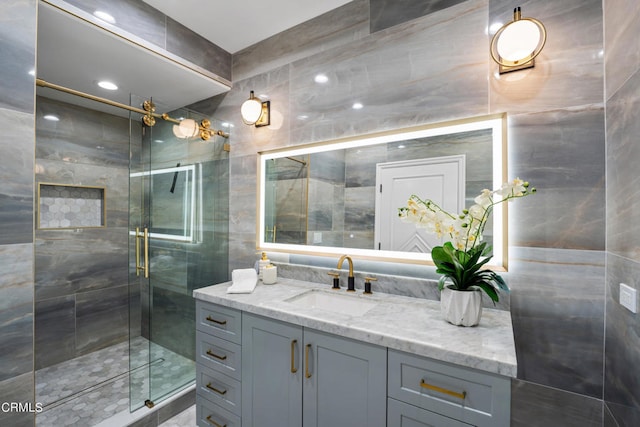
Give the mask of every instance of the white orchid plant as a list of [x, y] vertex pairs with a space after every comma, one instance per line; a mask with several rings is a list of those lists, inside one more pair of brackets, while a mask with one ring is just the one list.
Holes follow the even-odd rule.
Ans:
[[436, 272], [442, 275], [439, 281], [439, 289], [446, 287], [462, 291], [481, 289], [491, 298], [494, 303], [499, 301], [498, 291], [510, 291], [500, 274], [482, 267], [491, 259], [491, 248], [483, 239], [483, 232], [494, 206], [500, 203], [527, 196], [537, 191], [526, 182], [517, 178], [504, 184], [499, 189], [491, 191], [485, 188], [474, 200], [475, 204], [460, 214], [454, 215], [444, 210], [432, 200], [424, 200], [414, 194], [410, 197], [406, 206], [399, 208], [399, 217], [404, 221], [409, 222], [434, 234], [439, 238], [445, 236], [451, 239], [440, 246], [435, 246], [431, 252], [433, 261], [436, 266]]

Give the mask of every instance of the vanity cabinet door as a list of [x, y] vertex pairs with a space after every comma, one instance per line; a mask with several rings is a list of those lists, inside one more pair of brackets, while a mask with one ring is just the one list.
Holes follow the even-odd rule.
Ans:
[[386, 378], [387, 348], [305, 329], [304, 333], [303, 404], [304, 427], [328, 427], [333, 426], [368, 427], [386, 427]]
[[302, 327], [245, 313], [243, 313], [242, 348], [242, 423], [244, 427], [259, 426], [298, 427], [302, 426], [302, 396], [303, 362], [302, 358], [303, 336]]

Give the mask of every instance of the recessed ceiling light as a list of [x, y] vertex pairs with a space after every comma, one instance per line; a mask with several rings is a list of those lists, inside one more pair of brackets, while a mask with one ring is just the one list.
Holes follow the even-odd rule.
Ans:
[[298, 114], [297, 119], [301, 120], [305, 120], [309, 118], [309, 116], [307, 115], [299, 115]]
[[359, 102], [357, 102], [352, 105], [352, 108], [358, 110], [363, 108], [363, 104]]
[[99, 83], [98, 81], [98, 86], [104, 89], [113, 91], [118, 89], [118, 86], [115, 84], [111, 82], [107, 81], [100, 81]]
[[54, 121], [56, 122], [60, 120], [58, 116], [51, 114], [46, 114], [48, 115], [44, 115], [43, 117], [45, 120]]
[[330, 80], [329, 79], [325, 74], [318, 74], [314, 77], [314, 81], [317, 83], [326, 83]]
[[106, 22], [111, 24], [115, 24], [116, 22], [115, 18], [110, 14], [106, 12], [98, 10], [97, 10], [92, 14], [96, 17]]

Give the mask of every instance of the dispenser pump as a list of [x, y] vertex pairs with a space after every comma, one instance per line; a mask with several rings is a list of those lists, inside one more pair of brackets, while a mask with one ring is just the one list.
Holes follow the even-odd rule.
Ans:
[[267, 257], [266, 252], [262, 252], [261, 258], [258, 263], [258, 273], [259, 279], [263, 279], [263, 271], [269, 264], [270, 266], [270, 261]]

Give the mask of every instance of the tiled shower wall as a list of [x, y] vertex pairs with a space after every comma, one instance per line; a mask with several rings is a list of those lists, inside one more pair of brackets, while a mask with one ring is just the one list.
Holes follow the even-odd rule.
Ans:
[[606, 325], [604, 396], [605, 404], [605, 426], [610, 427], [640, 425], [640, 325], [638, 314], [633, 314], [618, 304], [620, 282], [636, 289], [640, 290], [640, 247], [638, 243], [640, 214], [637, 207], [640, 196], [637, 167], [640, 156], [640, 122], [638, 118], [640, 107], [640, 3], [631, 1], [619, 0], [605, 0], [604, 5], [606, 130], [607, 146], [607, 238]]
[[[43, 224], [36, 224], [35, 241], [35, 366], [36, 370], [127, 340], [129, 331], [128, 312], [128, 234], [129, 118], [119, 117], [38, 96], [36, 102], [36, 182], [104, 187], [106, 197], [106, 222], [103, 227], [60, 229], [44, 229]], [[45, 114], [55, 114], [61, 119], [55, 122], [42, 119]]]
[[[0, 402], [21, 402], [33, 404], [34, 397], [33, 374], [33, 301], [34, 296], [33, 245], [34, 135], [35, 131], [34, 108], [35, 79], [27, 73], [35, 67], [35, 60], [37, 1], [33, 0], [13, 0], [0, 2], [0, 51], [4, 59], [0, 63], [0, 125], [4, 131], [0, 141], [0, 252]], [[28, 412], [9, 412], [1, 411], [0, 416], [0, 425], [21, 426], [33, 425], [34, 415]]]
[[[435, 2], [376, 0], [357, 0], [233, 55], [233, 91], [197, 106], [235, 124], [231, 155], [230, 270], [254, 264], [256, 151], [439, 121], [503, 112], [508, 113], [509, 175], [530, 180], [539, 190], [535, 196], [515, 202], [510, 209], [510, 271], [505, 276], [512, 288], [511, 307], [519, 366], [518, 378], [513, 381], [512, 426], [602, 426], [603, 355], [605, 314], [605, 133], [603, 85], [603, 9], [601, 0], [530, 1], [482, 0]], [[535, 68], [505, 75], [496, 75], [497, 67], [490, 59], [488, 27], [495, 22], [511, 20], [514, 6], [522, 6], [523, 16], [535, 16], [545, 24], [550, 35]], [[274, 123], [268, 129], [243, 126], [237, 107], [246, 99], [250, 90], [269, 95]], [[313, 81], [316, 73], [326, 73], [330, 82], [322, 86]], [[383, 272], [393, 275], [399, 267], [389, 264]], [[356, 100], [365, 106], [360, 110], [350, 109]]]

